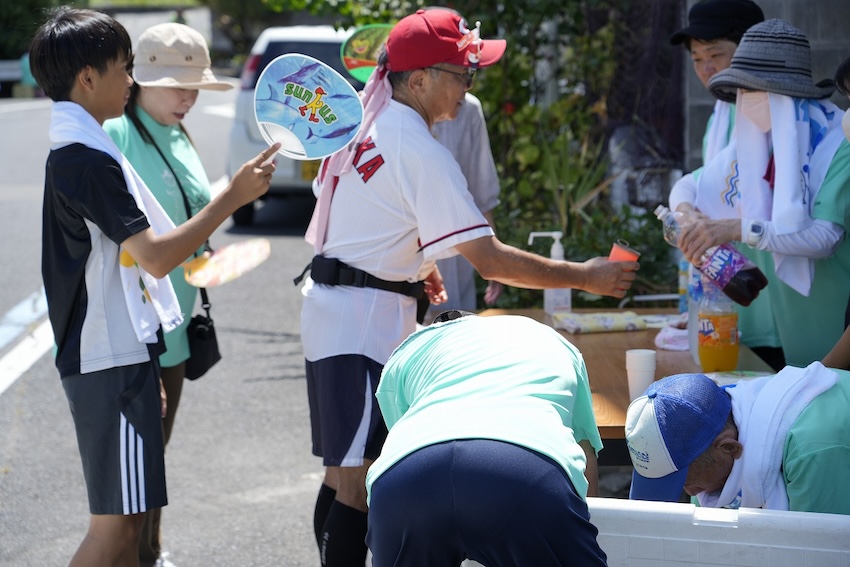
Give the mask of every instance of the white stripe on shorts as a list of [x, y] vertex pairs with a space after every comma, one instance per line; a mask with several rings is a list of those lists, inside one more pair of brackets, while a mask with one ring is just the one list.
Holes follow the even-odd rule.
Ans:
[[146, 511], [144, 507], [145, 498], [143, 441], [135, 431], [133, 425], [129, 423], [124, 415], [120, 413], [120, 469], [122, 489], [123, 514], [133, 514]]
[[341, 466], [361, 466], [363, 463], [366, 442], [371, 419], [373, 395], [371, 385], [371, 373], [367, 371], [364, 395], [364, 400], [363, 411], [359, 425], [355, 435], [347, 452], [341, 463]]

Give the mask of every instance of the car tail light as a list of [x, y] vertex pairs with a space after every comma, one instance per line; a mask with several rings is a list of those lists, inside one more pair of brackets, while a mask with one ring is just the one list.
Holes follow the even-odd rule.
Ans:
[[240, 78], [241, 80], [241, 90], [250, 90], [254, 88], [256, 83], [255, 81], [256, 75], [260, 60], [260, 54], [251, 54], [247, 59], [243, 67], [243, 70]]

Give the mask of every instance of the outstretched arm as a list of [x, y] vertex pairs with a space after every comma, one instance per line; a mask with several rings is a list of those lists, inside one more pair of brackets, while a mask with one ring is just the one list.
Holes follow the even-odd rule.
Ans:
[[[501, 282], [494, 280], [489, 280], [484, 295], [484, 301], [486, 305], [491, 305], [495, 303], [502, 294], [504, 287]], [[492, 210], [483, 213], [489, 224], [495, 231], [495, 219]]]
[[622, 298], [631, 286], [640, 265], [636, 262], [609, 262], [606, 258], [598, 257], [582, 262], [574, 262], [553, 260], [504, 244], [491, 235], [463, 243], [455, 246], [460, 252], [476, 269], [484, 279], [499, 281], [507, 285], [532, 289], [563, 288], [575, 288], [602, 295]]
[[262, 152], [252, 160], [242, 165], [224, 191], [198, 213], [172, 231], [159, 235], [149, 228], [128, 238], [121, 244], [143, 269], [155, 277], [162, 278], [193, 254], [226, 219], [238, 208], [257, 199], [267, 191], [275, 167], [273, 163], [265, 163], [277, 150], [280, 144], [275, 144]]

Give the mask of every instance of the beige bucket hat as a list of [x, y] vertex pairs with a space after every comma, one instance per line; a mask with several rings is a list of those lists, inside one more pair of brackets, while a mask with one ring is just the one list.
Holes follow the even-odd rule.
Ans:
[[212, 72], [209, 51], [205, 40], [200, 33], [186, 25], [175, 23], [165, 23], [150, 27], [140, 36], [134, 54], [133, 78], [139, 86], [154, 87], [165, 87], [191, 89], [228, 90], [234, 86], [230, 83], [219, 80]]

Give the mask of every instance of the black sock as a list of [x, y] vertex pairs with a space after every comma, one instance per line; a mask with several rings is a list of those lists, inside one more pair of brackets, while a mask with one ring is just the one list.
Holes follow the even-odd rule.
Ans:
[[343, 504], [338, 501], [334, 501], [329, 511], [322, 533], [322, 540], [320, 544], [320, 550], [321, 564], [326, 567], [364, 567], [367, 549], [365, 542], [365, 538], [367, 531], [367, 514]]
[[329, 512], [332, 505], [335, 499], [336, 491], [327, 485], [323, 483], [319, 491], [314, 511], [314, 531], [317, 545], [321, 551], [321, 534]]

